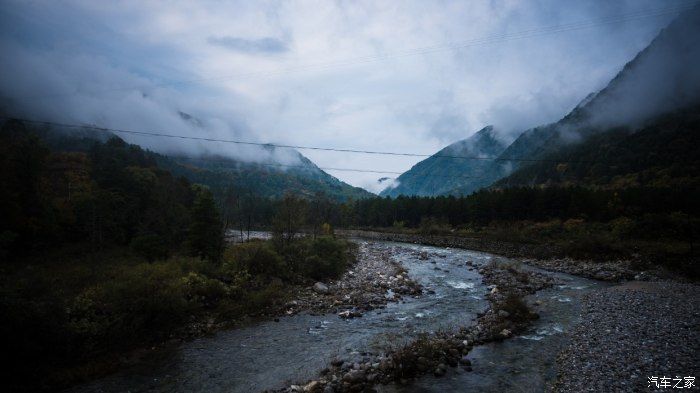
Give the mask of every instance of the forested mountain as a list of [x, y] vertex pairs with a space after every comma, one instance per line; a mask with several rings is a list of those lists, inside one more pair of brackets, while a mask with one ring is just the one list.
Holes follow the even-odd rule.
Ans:
[[[638, 178], [630, 181], [649, 181], [639, 179], [652, 174], [663, 176], [656, 163], [647, 159], [658, 154], [653, 150], [668, 145], [666, 138], [685, 140], [690, 137], [686, 132], [691, 132], [695, 110], [688, 109], [700, 104], [700, 78], [695, 70], [700, 59], [700, 42], [696, 39], [700, 34], [700, 8], [696, 8], [675, 20], [617, 74], [605, 88], [589, 95], [567, 115], [557, 122], [526, 130], [494, 160], [486, 164], [478, 163], [478, 179], [471, 179], [473, 167], [454, 176], [455, 187], [447, 190], [441, 189], [431, 194], [420, 194], [410, 188], [387, 191], [385, 195], [467, 195], [513, 173], [512, 177], [496, 184], [500, 186], [530, 184], [541, 184], [549, 182], [586, 185], [589, 181], [609, 183], [612, 179], [603, 180], [608, 176], [616, 177], [617, 186], [624, 184], [623, 176]], [[634, 169], [627, 165], [604, 165], [599, 158], [603, 155], [610, 155], [621, 154], [626, 160], [635, 162]], [[572, 161], [587, 161], [579, 154], [595, 159], [595, 164], [566, 163], [562, 165], [533, 162], [538, 160], [553, 159]], [[441, 174], [441, 166], [437, 165], [421, 173], [425, 176]], [[639, 148], [623, 150], [625, 143], [634, 143]], [[678, 129], [671, 127], [668, 122], [681, 124]], [[666, 163], [676, 169], [681, 164], [679, 160], [677, 164]], [[557, 176], [553, 176], [553, 168], [558, 168]], [[592, 153], [599, 148], [605, 152]], [[675, 160], [673, 154], [666, 159]], [[671, 118], [663, 116], [675, 113]], [[643, 134], [635, 137], [635, 131]], [[538, 174], [539, 169], [548, 172]], [[651, 135], [658, 130], [659, 135]]]
[[[700, 42], [695, 37], [700, 36], [700, 7], [681, 16], [660, 32], [654, 40], [619, 72], [613, 80], [602, 90], [589, 96], [560, 121], [526, 131], [508, 147], [490, 169], [493, 180], [506, 176], [515, 169], [531, 165], [532, 163], [516, 159], [541, 159], [560, 150], [565, 151], [570, 160], [575, 160], [573, 146], [601, 133], [614, 133], [615, 129], [624, 128], [631, 132], [643, 129], [650, 133], [659, 116], [692, 107], [700, 102], [700, 81], [694, 68], [700, 59]], [[644, 149], [634, 150], [636, 157], [625, 156], [629, 159], [636, 159], [653, 153], [654, 145], [646, 145]], [[588, 141], [590, 149], [607, 138]]]
[[542, 156], [543, 160], [520, 168], [510, 175], [494, 183], [494, 187], [502, 188], [507, 187], [545, 185], [571, 186], [583, 184], [589, 186], [615, 189], [631, 187], [672, 187], [679, 188], [700, 187], [700, 156], [697, 151], [700, 141], [700, 105], [660, 116], [639, 130], [633, 131], [628, 128], [614, 128], [602, 133], [594, 135], [580, 143], [565, 146], [554, 152]]
[[[145, 153], [161, 168], [170, 171], [173, 175], [185, 177], [190, 181], [208, 186], [219, 197], [233, 189], [240, 194], [245, 193], [264, 198], [279, 198], [289, 192], [302, 197], [311, 197], [318, 194], [322, 194], [335, 201], [341, 201], [371, 197], [372, 194], [360, 188], [351, 186], [326, 173], [297, 151], [288, 149], [278, 154], [273, 146], [266, 146], [261, 149], [256, 162], [249, 162], [226, 157], [200, 154], [194, 155], [167, 155], [150, 152]], [[96, 142], [104, 143], [119, 136], [107, 131], [96, 132], [92, 129], [68, 128], [21, 125], [40, 138], [52, 151], [75, 152], [88, 152]], [[283, 163], [278, 162], [278, 157], [283, 157]]]
[[[218, 214], [210, 190], [194, 186], [183, 178], [176, 178], [168, 171], [158, 167], [155, 154], [115, 138], [102, 142], [92, 139], [89, 149], [81, 151], [55, 150], [57, 146], [68, 140], [75, 140], [74, 148], [87, 140], [80, 138], [66, 139], [55, 134], [51, 142], [52, 149], [30, 129], [20, 122], [8, 121], [0, 129], [0, 164], [3, 169], [0, 178], [0, 212], [3, 218], [0, 228], [0, 256], [11, 257], [61, 247], [70, 244], [88, 244], [97, 249], [107, 245], [130, 246], [149, 259], [160, 258], [182, 249], [185, 243], [193, 250], [197, 248], [196, 241], [187, 237], [197, 233], [191, 229], [197, 220], [196, 210], [205, 200], [214, 215]], [[216, 223], [210, 227], [215, 232], [222, 230]], [[215, 241], [216, 237], [206, 233], [204, 237]]]
[[493, 158], [498, 156], [505, 149], [506, 145], [496, 134], [492, 126], [488, 126], [466, 139], [454, 143], [441, 150], [434, 155], [420, 162], [398, 177], [396, 186], [384, 190], [380, 195], [395, 197], [401, 195], [432, 196], [448, 193], [455, 188], [468, 182], [474, 190], [490, 184], [490, 182], [481, 182], [478, 178], [490, 164], [490, 161], [479, 159], [459, 159], [455, 157]]
[[[259, 197], [274, 198], [279, 198], [290, 192], [299, 196], [309, 198], [317, 194], [323, 194], [334, 201], [344, 201], [350, 199], [360, 199], [374, 196], [361, 188], [351, 186], [326, 173], [309, 160], [294, 150], [292, 159], [283, 163], [278, 163], [271, 159], [267, 159], [256, 162], [246, 162], [219, 156], [201, 156], [195, 157], [173, 156], [162, 156], [159, 162], [165, 168], [169, 169], [172, 173], [183, 176], [193, 182], [207, 185], [217, 194], [223, 193], [231, 189], [241, 193], [251, 193]], [[269, 157], [274, 156], [275, 147], [269, 146], [264, 148], [270, 151]]]

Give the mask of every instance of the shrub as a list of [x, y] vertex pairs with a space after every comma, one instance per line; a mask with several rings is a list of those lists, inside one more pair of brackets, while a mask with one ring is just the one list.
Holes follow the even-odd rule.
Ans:
[[268, 243], [262, 242], [249, 242], [230, 247], [225, 253], [223, 269], [230, 279], [242, 273], [247, 273], [254, 276], [277, 277], [283, 278], [288, 276], [288, 267], [283, 259]]
[[512, 293], [505, 295], [505, 298], [494, 305], [494, 312], [505, 311], [508, 313], [508, 319], [514, 322], [519, 323], [526, 322], [537, 318], [537, 314], [531, 312], [525, 301], [518, 295]]
[[134, 237], [131, 242], [131, 248], [137, 253], [147, 259], [147, 261], [152, 262], [158, 259], [166, 259], [169, 254], [169, 250], [170, 246], [160, 236], [153, 234], [145, 234]]
[[164, 338], [175, 328], [182, 324], [193, 308], [186, 298], [184, 288], [180, 279], [180, 269], [173, 264], [165, 263], [136, 265], [120, 271], [114, 279], [88, 288], [74, 300], [69, 311], [69, 324], [75, 333], [81, 336], [90, 343], [110, 342], [121, 346], [125, 343], [133, 343], [137, 341], [150, 341]]
[[188, 301], [208, 307], [212, 307], [217, 305], [219, 301], [228, 295], [230, 291], [228, 287], [221, 281], [207, 277], [199, 273], [191, 272], [181, 278], [181, 283], [185, 297]]

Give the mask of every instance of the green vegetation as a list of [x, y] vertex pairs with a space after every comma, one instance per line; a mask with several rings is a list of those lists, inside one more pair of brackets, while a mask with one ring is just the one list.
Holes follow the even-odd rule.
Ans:
[[379, 198], [357, 201], [350, 205], [341, 206], [339, 210], [345, 212], [337, 226], [376, 229], [393, 232], [427, 235], [448, 235], [525, 244], [541, 245], [542, 255], [528, 255], [535, 257], [560, 257], [567, 256], [578, 259], [607, 260], [625, 258], [643, 264], [662, 265], [696, 277], [700, 275], [700, 266], [697, 262], [697, 246], [700, 235], [700, 188], [680, 188], [642, 187], [615, 189], [552, 186], [539, 188], [523, 187], [494, 190], [483, 190], [464, 198], [448, 197], [421, 198], [417, 197]]
[[[0, 132], [0, 187], [0, 212], [5, 217], [0, 224], [0, 252], [4, 261], [0, 266], [0, 309], [4, 367], [2, 377], [10, 390], [52, 390], [110, 370], [119, 364], [119, 356], [135, 349], [194, 334], [277, 311], [294, 286], [339, 276], [354, 259], [354, 250], [348, 242], [333, 238], [324, 213], [327, 203], [312, 204], [290, 196], [270, 203], [272, 217], [285, 218], [273, 241], [244, 243], [225, 248], [220, 203], [208, 188], [171, 175], [158, 165], [158, 156], [117, 138], [78, 144], [82, 151], [56, 150], [62, 139], [51, 140], [53, 150], [20, 123], [6, 122]], [[300, 237], [297, 232], [308, 225], [314, 228], [312, 237]]]
[[0, 308], [4, 320], [1, 329], [6, 365], [6, 381], [15, 381], [24, 386], [30, 381], [39, 381], [46, 386], [27, 386], [28, 390], [61, 386], [93, 374], [106, 371], [115, 364], [112, 355], [123, 353], [132, 349], [199, 332], [198, 326], [207, 320], [227, 324], [277, 311], [285, 301], [292, 286], [338, 276], [353, 259], [353, 249], [348, 242], [326, 237], [296, 239], [279, 250], [272, 241], [237, 244], [226, 249], [219, 264], [199, 257], [176, 255], [153, 263], [122, 246], [93, 252], [82, 247], [59, 251], [3, 267]]

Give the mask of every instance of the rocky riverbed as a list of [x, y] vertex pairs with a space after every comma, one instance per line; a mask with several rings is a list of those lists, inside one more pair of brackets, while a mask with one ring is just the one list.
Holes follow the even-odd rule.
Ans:
[[[480, 315], [475, 325], [467, 326], [452, 330], [441, 331], [431, 334], [422, 334], [415, 340], [380, 353], [365, 353], [361, 361], [350, 361], [338, 358], [332, 360], [329, 367], [323, 370], [320, 377], [302, 384], [292, 385], [278, 391], [283, 392], [346, 392], [373, 391], [374, 385], [391, 383], [406, 384], [412, 379], [425, 374], [433, 374], [436, 378], [447, 374], [449, 367], [461, 367], [467, 371], [471, 371], [471, 362], [468, 355], [473, 346], [496, 340], [504, 340], [526, 328], [531, 321], [537, 318], [537, 314], [531, 312], [523, 300], [524, 296], [553, 285], [558, 281], [549, 275], [523, 269], [515, 262], [495, 260], [487, 264], [478, 265], [468, 260], [464, 264], [464, 269], [477, 270], [481, 274], [483, 283], [488, 286], [489, 291], [487, 295], [490, 307]], [[431, 260], [428, 256], [418, 255], [421, 260]]]
[[565, 273], [598, 280], [616, 282], [630, 280], [636, 280], [651, 281], [663, 279], [668, 279], [676, 281], [683, 281], [682, 277], [658, 267], [652, 268], [641, 268], [644, 264], [637, 260], [615, 260], [609, 261], [579, 260], [568, 258], [555, 258], [551, 257], [560, 253], [550, 245], [534, 244], [527, 244], [496, 240], [443, 235], [436, 235], [426, 236], [415, 234], [409, 234], [356, 230], [344, 230], [337, 233], [347, 236], [369, 239], [423, 244], [442, 247], [451, 247], [484, 251], [512, 258], [518, 258], [530, 265], [553, 271]]
[[677, 378], [683, 379], [679, 386], [685, 385], [685, 377], [698, 377], [700, 370], [700, 285], [670, 282], [631, 282], [588, 293], [584, 298], [581, 323], [572, 331], [570, 345], [560, 355], [558, 361], [559, 368], [557, 381], [552, 390], [556, 392], [613, 391], [656, 391], [658, 386], [649, 383], [649, 377], [667, 377], [672, 386], [678, 382]]
[[334, 313], [343, 318], [350, 318], [361, 317], [365, 312], [384, 307], [389, 302], [399, 301], [405, 296], [418, 296], [422, 294], [422, 286], [408, 276], [408, 272], [392, 256], [390, 250], [377, 248], [367, 243], [360, 243], [358, 253], [357, 262], [337, 280], [326, 283], [317, 282], [313, 286], [300, 288], [295, 294], [295, 299], [288, 302], [285, 306], [284, 314], [293, 315], [300, 312], [309, 312], [313, 314], [321, 314]]

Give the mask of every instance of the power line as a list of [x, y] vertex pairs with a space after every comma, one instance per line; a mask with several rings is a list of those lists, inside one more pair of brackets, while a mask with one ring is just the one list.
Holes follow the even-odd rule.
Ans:
[[[545, 35], [563, 33], [607, 25], [669, 15], [691, 10], [699, 3], [695, 0], [680, 6], [651, 9], [610, 16], [587, 21], [522, 30], [518, 32], [495, 34], [465, 41], [415, 48], [384, 55], [367, 56], [347, 60], [303, 65], [275, 71], [264, 71], [195, 79], [165, 82], [148, 85], [134, 86], [100, 90], [86, 93], [91, 94], [107, 92], [135, 90], [149, 88], [158, 88], [173, 85], [192, 84], [204, 82], [221, 81], [232, 79], [244, 79], [258, 76], [262, 77], [287, 74], [287, 73], [317, 69], [321, 70], [358, 65], [398, 58], [429, 54], [446, 50], [458, 50], [470, 47], [538, 37]], [[19, 100], [63, 97], [81, 93], [77, 91], [75, 92], [40, 96], [26, 97]]]
[[[369, 170], [349, 168], [324, 167], [305, 165], [297, 165], [272, 163], [246, 162], [244, 165], [277, 167], [301, 169], [309, 170], [318, 169], [325, 171], [359, 172], [364, 173], [387, 174], [400, 175], [405, 172]], [[202, 161], [208, 162], [231, 163], [231, 159], [219, 159], [208, 157], [193, 157], [171, 156], [165, 156], [175, 161], [181, 160]], [[470, 179], [482, 179], [482, 177], [470, 176], [458, 176], [436, 175], [431, 175], [431, 177]]]
[[223, 139], [189, 136], [173, 134], [168, 134], [160, 132], [151, 132], [82, 125], [69, 124], [54, 122], [26, 119], [0, 115], [0, 118], [8, 120], [15, 120], [33, 124], [58, 127], [100, 131], [154, 137], [158, 137], [234, 144], [265, 147], [283, 148], [299, 150], [325, 151], [374, 155], [402, 156], [411, 157], [431, 157], [455, 159], [525, 162], [579, 163], [599, 163], [603, 161], [568, 160], [544, 159], [512, 158], [449, 155], [411, 153], [405, 152], [394, 152], [367, 150], [340, 148], [328, 148], [324, 147], [280, 144], [256, 142], [227, 139]]

